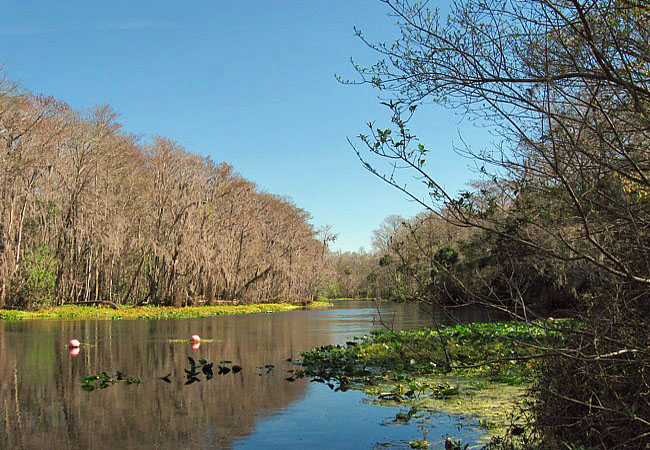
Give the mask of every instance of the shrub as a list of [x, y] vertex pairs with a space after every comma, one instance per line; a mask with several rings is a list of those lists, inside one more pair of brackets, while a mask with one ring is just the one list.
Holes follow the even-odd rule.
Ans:
[[49, 305], [53, 303], [54, 299], [56, 279], [56, 271], [58, 266], [58, 262], [51, 254], [50, 249], [46, 246], [42, 246], [34, 250], [26, 252], [21, 262], [17, 279], [13, 287], [10, 300], [14, 306], [41, 307]]

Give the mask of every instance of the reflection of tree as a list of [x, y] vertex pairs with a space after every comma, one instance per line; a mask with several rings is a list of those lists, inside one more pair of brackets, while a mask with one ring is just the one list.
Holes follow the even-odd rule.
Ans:
[[[0, 382], [3, 411], [0, 448], [142, 448], [175, 449], [197, 445], [230, 449], [233, 439], [251, 434], [259, 417], [284, 408], [303, 394], [305, 387], [303, 382], [287, 383], [279, 367], [277, 375], [257, 376], [255, 368], [260, 364], [283, 362], [292, 352], [309, 344], [313, 337], [301, 327], [292, 326], [287, 315], [271, 317], [221, 318], [216, 320], [149, 322], [36, 322], [29, 324], [0, 324]], [[184, 387], [187, 354], [215, 361], [230, 359], [245, 369], [237, 375], [230, 374]], [[140, 386], [117, 385], [89, 393], [81, 390], [80, 381], [82, 377], [97, 370], [122, 370], [147, 380]], [[203, 345], [199, 352], [190, 353], [189, 345], [168, 343], [168, 338], [188, 336], [198, 328], [203, 336], [215, 338], [215, 342]], [[71, 359], [62, 345], [71, 334], [92, 345], [84, 348], [77, 359]], [[40, 364], [28, 355], [41, 347], [44, 342], [49, 342], [51, 358]], [[171, 386], [154, 378], [174, 370]], [[6, 326], [17, 332], [6, 333]]]

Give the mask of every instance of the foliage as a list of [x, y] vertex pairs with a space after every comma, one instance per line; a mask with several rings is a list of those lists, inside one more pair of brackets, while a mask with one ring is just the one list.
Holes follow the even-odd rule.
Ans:
[[413, 449], [427, 449], [430, 447], [430, 443], [428, 441], [424, 440], [417, 440], [413, 441], [409, 441], [409, 447]]
[[375, 273], [376, 257], [373, 253], [360, 252], [338, 252], [333, 255], [334, 269], [335, 273], [333, 279], [330, 284], [330, 288], [327, 294], [327, 298], [372, 298], [377, 297], [378, 290], [378, 281]]
[[12, 288], [11, 294], [14, 299], [15, 304], [28, 307], [41, 307], [50, 305], [54, 302], [56, 283], [56, 273], [58, 265], [58, 261], [52, 256], [47, 246], [43, 246], [27, 253], [23, 256], [22, 263], [18, 271], [16, 283]]
[[[104, 389], [117, 383], [122, 382], [127, 385], [139, 385], [145, 381], [138, 377], [130, 376], [117, 370], [115, 375], [110, 375], [104, 371], [98, 372], [95, 374], [89, 375], [81, 379], [82, 389], [88, 392], [94, 391], [98, 389]], [[188, 356], [189, 367], [184, 369], [185, 375], [185, 386], [201, 381], [201, 378], [208, 381], [214, 378], [214, 373], [213, 369], [214, 363], [204, 358], [200, 358], [197, 363], [191, 356]], [[225, 374], [237, 375], [242, 371], [242, 367], [238, 365], [227, 366], [223, 365], [219, 365], [216, 369], [218, 375], [227, 375]], [[171, 372], [166, 375], [157, 378], [166, 383], [170, 383], [174, 372]], [[231, 361], [222, 361], [218, 364], [231, 364]]]

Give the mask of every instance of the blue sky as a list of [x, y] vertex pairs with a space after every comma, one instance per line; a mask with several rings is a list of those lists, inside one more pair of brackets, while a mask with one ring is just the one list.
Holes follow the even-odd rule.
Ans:
[[[331, 224], [340, 237], [333, 248], [345, 250], [369, 249], [372, 233], [388, 215], [412, 216], [422, 209], [404, 196], [364, 170], [346, 140], [364, 132], [367, 121], [386, 119], [385, 108], [379, 105], [378, 92], [367, 86], [348, 86], [338, 83], [333, 75], [354, 78], [350, 57], [366, 65], [377, 58], [354, 34], [353, 26], [361, 29], [372, 40], [388, 40], [396, 35], [395, 19], [387, 16], [387, 7], [377, 0], [300, 0], [229, 2], [215, 0], [184, 2], [168, 0], [147, 1], [3, 0], [0, 22], [0, 60], [9, 79], [36, 93], [52, 95], [78, 109], [106, 103], [119, 113], [125, 131], [142, 136], [144, 141], [157, 134], [175, 140], [190, 151], [232, 164], [237, 171], [266, 191], [290, 197], [299, 206], [311, 212], [315, 226]], [[434, 154], [428, 166], [450, 190], [459, 189], [471, 177], [466, 162], [451, 151], [452, 143], [460, 144], [459, 132], [467, 141], [477, 143], [479, 134], [460, 121], [460, 116], [431, 106], [418, 121], [415, 130]]]

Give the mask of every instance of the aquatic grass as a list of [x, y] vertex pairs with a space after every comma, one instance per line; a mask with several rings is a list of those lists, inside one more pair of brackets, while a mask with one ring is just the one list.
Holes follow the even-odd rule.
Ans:
[[[9, 321], [36, 319], [92, 320], [115, 320], [148, 319], [154, 320], [163, 319], [179, 319], [208, 317], [220, 315], [254, 314], [283, 312], [306, 308], [301, 305], [285, 303], [267, 303], [265, 304], [233, 305], [175, 307], [155, 306], [141, 306], [137, 307], [121, 306], [116, 309], [103, 307], [68, 305], [61, 306], [35, 311], [0, 310], [0, 320]], [[309, 309], [330, 307], [331, 303], [326, 302], [313, 302], [306, 307]]]

